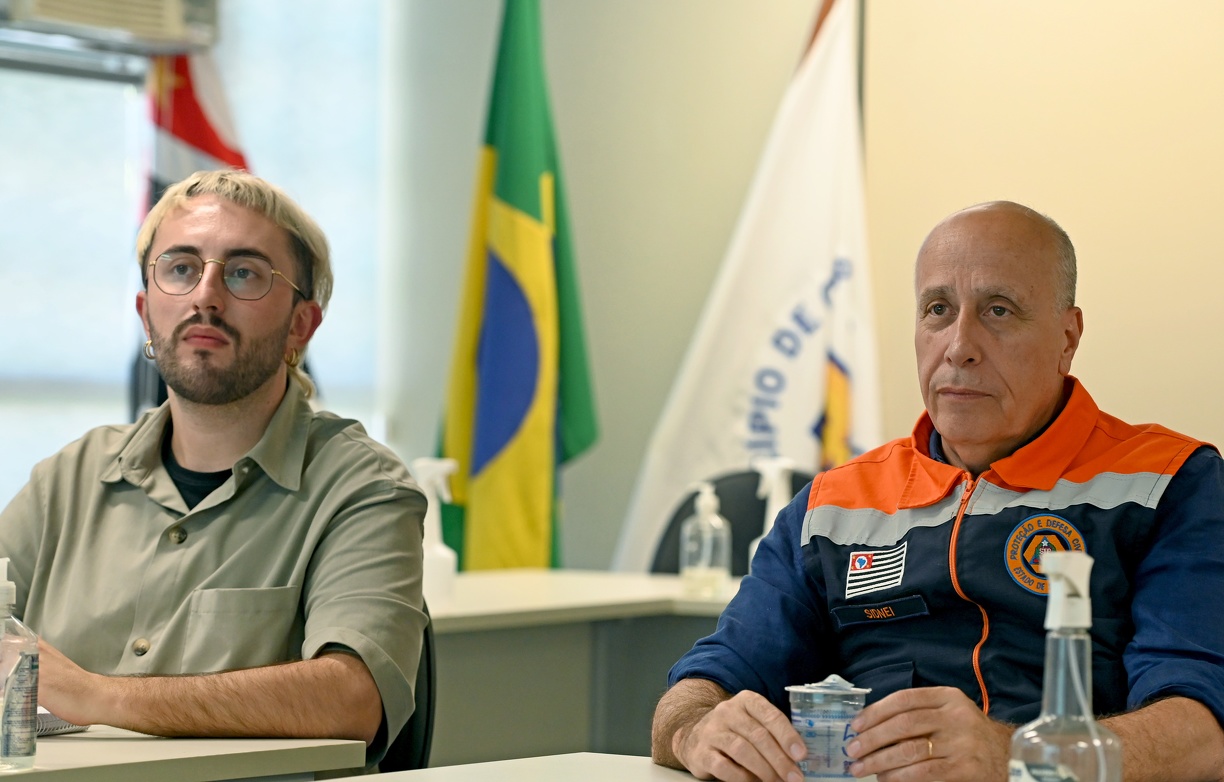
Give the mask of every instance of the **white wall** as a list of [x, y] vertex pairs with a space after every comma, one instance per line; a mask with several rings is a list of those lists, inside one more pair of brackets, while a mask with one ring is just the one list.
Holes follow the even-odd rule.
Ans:
[[[569, 204], [602, 432], [598, 445], [562, 473], [564, 563], [574, 567], [607, 567], [617, 538], [638, 466], [728, 240], [777, 103], [808, 38], [817, 0], [720, 0], [717, 4], [698, 0], [545, 0], [542, 5], [546, 65]], [[388, 196], [395, 202], [384, 230], [385, 261], [398, 271], [383, 300], [397, 303], [387, 323], [395, 336], [381, 354], [395, 366], [386, 377], [387, 397], [397, 408], [387, 435], [400, 452], [409, 456], [432, 452], [448, 367], [491, 64], [499, 22], [500, 2], [388, 1], [388, 64], [395, 76], [387, 93]]]

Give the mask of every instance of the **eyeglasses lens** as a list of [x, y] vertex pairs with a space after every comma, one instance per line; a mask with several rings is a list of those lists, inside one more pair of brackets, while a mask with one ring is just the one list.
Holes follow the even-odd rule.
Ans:
[[[258, 300], [270, 291], [273, 280], [273, 269], [265, 259], [251, 256], [234, 256], [225, 261], [223, 268], [223, 281], [232, 295], [242, 300]], [[163, 292], [173, 295], [184, 295], [195, 289], [203, 275], [203, 269], [207, 262], [191, 253], [169, 253], [159, 257], [155, 263], [154, 274], [156, 283]]]

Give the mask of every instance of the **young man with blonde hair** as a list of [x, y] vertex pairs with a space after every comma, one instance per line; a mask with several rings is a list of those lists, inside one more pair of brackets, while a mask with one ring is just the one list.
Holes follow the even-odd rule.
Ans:
[[148, 338], [145, 349], [167, 381], [169, 400], [131, 425], [100, 427], [35, 467], [29, 482], [0, 516], [0, 555], [12, 558], [9, 572], [18, 589], [17, 612], [41, 637], [40, 703], [69, 722], [108, 724], [157, 735], [342, 737], [367, 741], [370, 763], [376, 762], [412, 713], [412, 690], [425, 622], [421, 593], [421, 541], [425, 499], [396, 455], [367, 437], [357, 422], [310, 410], [310, 385], [297, 364], [321, 321], [333, 285], [326, 239], [314, 221], [280, 189], [243, 171], [200, 172], [166, 190], [139, 232], [137, 254], [146, 285], [135, 301]]

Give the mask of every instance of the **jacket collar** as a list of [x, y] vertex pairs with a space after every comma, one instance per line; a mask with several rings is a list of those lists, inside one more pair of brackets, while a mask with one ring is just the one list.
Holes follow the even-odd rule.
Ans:
[[[1064, 387], [1070, 390], [1065, 406], [1045, 430], [1034, 439], [1011, 454], [993, 463], [980, 477], [991, 483], [1023, 490], [1051, 490], [1091, 435], [1099, 416], [1099, 409], [1084, 387], [1076, 378], [1067, 376]], [[905, 488], [901, 497], [900, 507], [908, 508], [929, 506], [945, 498], [956, 486], [970, 477], [966, 471], [931, 457], [929, 444], [935, 432], [933, 423], [928, 413], [924, 412], [913, 429], [910, 445], [914, 454]]]

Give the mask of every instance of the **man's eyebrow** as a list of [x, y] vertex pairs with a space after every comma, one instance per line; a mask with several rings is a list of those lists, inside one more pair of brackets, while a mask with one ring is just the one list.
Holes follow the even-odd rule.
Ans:
[[[226, 250], [222, 255], [222, 259], [228, 260], [233, 257], [255, 257], [272, 263], [269, 255], [260, 249], [249, 247], [238, 247]], [[182, 244], [172, 246], [162, 251], [161, 255], [172, 253], [189, 253], [203, 258], [198, 246]]]
[[918, 297], [918, 306], [921, 308], [933, 301], [940, 299], [948, 299], [952, 297], [952, 289], [950, 286], [942, 285], [928, 288], [921, 291]]
[[158, 256], [174, 253], [187, 253], [199, 256], [199, 250], [196, 246], [179, 244], [169, 247], [163, 250]]
[[239, 247], [227, 250], [224, 254], [225, 259], [236, 257], [254, 257], [262, 259], [271, 263], [271, 257], [261, 250], [254, 248]]

